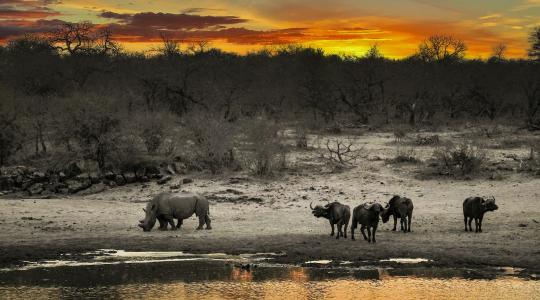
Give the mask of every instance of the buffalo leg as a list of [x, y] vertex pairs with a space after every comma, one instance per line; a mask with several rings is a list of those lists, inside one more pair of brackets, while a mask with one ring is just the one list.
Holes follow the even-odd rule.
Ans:
[[408, 229], [407, 227], [408, 232], [411, 232], [411, 227], [412, 215], [412, 211], [408, 216]]
[[376, 243], [375, 235], [376, 233], [377, 228], [377, 224], [376, 223], [373, 227], [372, 238], [372, 242], [375, 243]]
[[356, 230], [357, 223], [354, 219], [353, 222], [351, 225], [351, 239], [354, 240], [355, 240], [354, 234], [355, 228]]
[[176, 228], [179, 229], [180, 229], [183, 223], [183, 219], [179, 218], [178, 221]]
[[393, 217], [394, 221], [394, 226], [392, 230], [392, 231], [396, 231], [397, 219], [397, 217], [394, 213]]
[[368, 242], [369, 244], [372, 240], [372, 233], [369, 225], [367, 226], [368, 238]]
[[365, 234], [365, 226], [363, 225], [362, 224], [360, 229], [362, 234], [364, 238], [364, 240], [368, 240], [367, 236]]
[[337, 234], [336, 239], [339, 239], [340, 236], [343, 236], [343, 232], [342, 229], [343, 225], [343, 221], [340, 220], [337, 224], [338, 233]]
[[475, 225], [475, 232], [478, 232], [478, 227], [479, 229], [478, 224], [478, 218], [475, 217], [474, 219]]
[[209, 216], [207, 215], [205, 215], [206, 230], [210, 230], [212, 229], [211, 224], [211, 220]]
[[330, 219], [329, 223], [330, 221], [331, 229], [332, 229], [331, 232], [330, 236], [333, 236], [334, 234], [334, 224]]
[[344, 225], [344, 230], [343, 232], [345, 240], [347, 237], [347, 231], [348, 223], [347, 221]]
[[406, 233], [406, 217], [402, 215], [401, 219], [400, 217], [400, 221], [401, 231], [404, 233]]
[[483, 217], [482, 215], [479, 219], [479, 232], [482, 232], [482, 223]]
[[469, 217], [468, 221], [469, 231], [472, 232], [472, 228], [471, 224], [473, 219], [472, 217]]
[[467, 224], [467, 217], [466, 216], [464, 217], [465, 231], [467, 232], [468, 231]]
[[199, 216], [199, 226], [195, 229], [199, 230], [202, 230], [206, 220], [205, 221], [205, 217], [206, 216], [203, 215]]

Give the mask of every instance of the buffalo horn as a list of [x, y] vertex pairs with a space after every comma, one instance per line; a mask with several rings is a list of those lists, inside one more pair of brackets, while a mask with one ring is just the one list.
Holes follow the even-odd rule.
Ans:
[[310, 205], [310, 209], [312, 209], [313, 211], [312, 203], [311, 201]]

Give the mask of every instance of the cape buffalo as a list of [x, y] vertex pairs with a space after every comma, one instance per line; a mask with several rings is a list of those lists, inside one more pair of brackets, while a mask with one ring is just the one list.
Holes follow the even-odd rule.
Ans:
[[412, 200], [408, 198], [395, 195], [392, 197], [381, 215], [383, 223], [387, 223], [391, 214], [394, 220], [394, 226], [392, 231], [396, 231], [397, 218], [400, 218], [400, 222], [401, 230], [405, 233], [411, 231], [411, 225], [413, 209], [414, 208]]
[[[350, 210], [349, 206], [342, 204], [338, 202], [334, 202], [325, 205], [325, 207], [318, 205], [313, 208], [310, 202], [310, 207], [314, 216], [318, 218], [322, 217], [328, 219], [332, 229], [330, 236], [334, 236], [334, 225], [337, 224], [338, 232], [335, 239], [339, 239], [340, 236], [347, 238], [347, 229], [350, 217]], [[344, 224], [344, 230], [341, 229]]]
[[[375, 235], [378, 225], [380, 215], [384, 209], [380, 204], [376, 203], [364, 203], [354, 208], [352, 221], [351, 228], [351, 236], [352, 240], [355, 240], [354, 234], [357, 224], [361, 224], [360, 230], [365, 240], [371, 242], [376, 243]], [[367, 227], [368, 236], [366, 236], [364, 231]]]
[[[199, 223], [198, 230], [203, 229], [203, 226], [206, 222], [206, 229], [211, 229], [211, 221], [209, 217], [209, 204], [207, 199], [200, 195], [188, 193], [161, 193], [148, 202], [145, 210], [145, 219], [139, 221], [139, 227], [143, 228], [144, 231], [150, 231], [153, 227], [157, 219], [160, 224], [159, 230], [167, 230], [167, 225], [171, 224], [171, 230], [177, 230], [182, 224], [184, 219], [191, 217], [194, 213], [199, 219]], [[175, 228], [174, 218], [178, 219], [178, 223]]]
[[481, 197], [470, 197], [465, 199], [463, 203], [463, 210], [465, 227], [465, 231], [467, 231], [467, 222], [468, 220], [469, 231], [473, 232], [472, 231], [471, 223], [473, 218], [475, 222], [475, 232], [482, 232], [482, 222], [484, 214], [489, 211], [494, 211], [498, 209], [498, 207], [495, 203], [495, 198], [493, 197], [487, 200]]

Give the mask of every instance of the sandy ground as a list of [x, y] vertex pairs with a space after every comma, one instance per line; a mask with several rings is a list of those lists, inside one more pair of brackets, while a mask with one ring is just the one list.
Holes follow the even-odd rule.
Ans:
[[[273, 180], [254, 179], [244, 174], [224, 174], [217, 176], [202, 174], [189, 174], [195, 182], [181, 186], [183, 190], [200, 193], [210, 197], [213, 231], [195, 231], [198, 222], [195, 217], [185, 221], [182, 230], [144, 232], [136, 226], [144, 214], [141, 209], [151, 196], [161, 191], [170, 191], [169, 185], [160, 186], [155, 183], [130, 185], [105, 191], [99, 194], [52, 199], [0, 199], [0, 265], [9, 265], [22, 261], [57, 257], [62, 254], [103, 248], [134, 250], [172, 250], [199, 253], [217, 252], [236, 253], [267, 252], [286, 252], [278, 261], [298, 263], [315, 259], [349, 260], [356, 262], [394, 257], [429, 258], [436, 264], [451, 266], [474, 265], [511, 266], [540, 271], [540, 179], [525, 174], [508, 174], [504, 180], [495, 181], [480, 179], [464, 181], [439, 178], [428, 180], [413, 179], [410, 166], [390, 165], [373, 157], [391, 157], [395, 151], [390, 133], [378, 133], [358, 137], [358, 143], [364, 146], [368, 154], [351, 169], [335, 173], [320, 166], [317, 151], [296, 152], [290, 157], [294, 164], [303, 164], [303, 171], [290, 171]], [[369, 244], [362, 240], [336, 240], [329, 236], [330, 228], [327, 220], [314, 218], [309, 211], [309, 202], [322, 203], [326, 200], [339, 201], [353, 207], [367, 201], [387, 202], [394, 193], [412, 198], [415, 205], [411, 233], [391, 232], [392, 222], [380, 224], [376, 244]], [[474, 195], [495, 195], [499, 207], [498, 211], [486, 214], [483, 225], [484, 233], [466, 233], [463, 228], [462, 203], [465, 198]], [[496, 159], [509, 151], [525, 156], [527, 148], [511, 150], [492, 150], [489, 158]], [[433, 149], [429, 147], [417, 147], [417, 155], [421, 157], [429, 156]], [[170, 184], [175, 184], [186, 176], [178, 176]], [[230, 179], [241, 176], [239, 180]]]

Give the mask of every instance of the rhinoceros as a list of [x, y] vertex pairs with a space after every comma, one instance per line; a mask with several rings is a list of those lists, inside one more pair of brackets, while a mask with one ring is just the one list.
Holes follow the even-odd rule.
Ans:
[[[160, 224], [159, 230], [167, 230], [167, 225], [171, 224], [171, 230], [175, 230], [180, 228], [184, 219], [191, 217], [194, 213], [199, 219], [199, 225], [197, 230], [203, 229], [203, 225], [206, 224], [206, 229], [211, 230], [211, 221], [209, 215], [209, 202], [205, 197], [195, 194], [194, 193], [160, 193], [147, 203], [145, 211], [145, 218], [139, 221], [139, 226], [145, 231], [150, 231], [154, 226], [157, 218]], [[176, 227], [174, 223], [174, 218], [179, 219]]]

